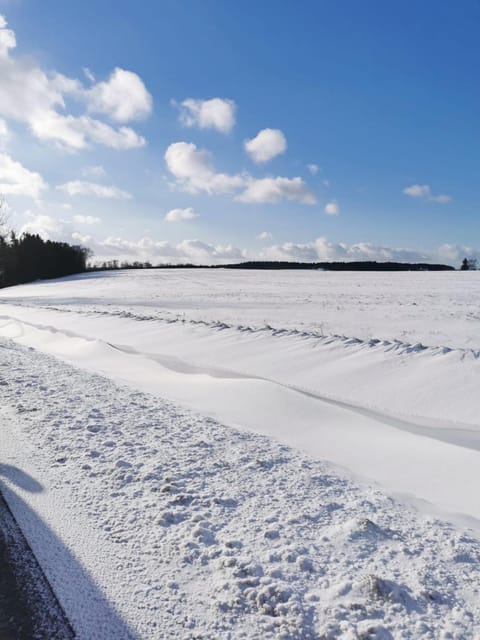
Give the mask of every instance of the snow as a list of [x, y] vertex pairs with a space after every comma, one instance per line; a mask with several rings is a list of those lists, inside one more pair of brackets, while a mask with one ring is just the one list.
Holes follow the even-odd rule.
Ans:
[[480, 534], [478, 394], [479, 348], [474, 301], [480, 291], [478, 274], [445, 273], [375, 274], [308, 272], [235, 272], [222, 270], [107, 272], [1, 290], [0, 295], [2, 460], [42, 487], [15, 481], [15, 472], [2, 480], [2, 490], [79, 638], [351, 638], [473, 638], [480, 628], [479, 585]]

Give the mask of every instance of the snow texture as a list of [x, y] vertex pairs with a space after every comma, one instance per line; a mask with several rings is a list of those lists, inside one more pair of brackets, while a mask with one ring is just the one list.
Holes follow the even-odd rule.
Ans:
[[[319, 331], [305, 310], [306, 328], [287, 320], [295, 277], [297, 294], [304, 285], [304, 275], [284, 274], [285, 308], [278, 304], [276, 325], [258, 325], [231, 292], [236, 276], [221, 271], [223, 312], [208, 302], [209, 271], [101, 275], [19, 287], [2, 292], [0, 358], [1, 460], [10, 470], [1, 477], [3, 493], [79, 638], [230, 638], [326, 639], [331, 638], [476, 638], [480, 632], [480, 544], [478, 538], [478, 429], [474, 416], [478, 415], [478, 366], [474, 334], [463, 314], [469, 303], [461, 292], [453, 292], [448, 304], [459, 316], [449, 345], [426, 341], [427, 349], [382, 331], [374, 308], [370, 319], [380, 344], [367, 331], [356, 340]], [[179, 301], [196, 280], [206, 303], [174, 310], [167, 299]], [[435, 332], [422, 322], [424, 308], [408, 337]], [[259, 289], [245, 293], [260, 302], [265, 281]], [[354, 325], [354, 319], [339, 313], [337, 322]], [[452, 302], [463, 298], [461, 313]], [[453, 274], [441, 274], [447, 287]], [[399, 282], [389, 273], [391, 288]], [[467, 288], [480, 286], [473, 278]]]

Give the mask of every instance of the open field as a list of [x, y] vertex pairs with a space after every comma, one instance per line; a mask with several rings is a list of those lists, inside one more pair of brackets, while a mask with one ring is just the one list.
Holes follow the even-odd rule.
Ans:
[[[479, 273], [396, 273], [246, 272], [219, 270], [148, 270], [99, 273], [6, 289], [0, 292], [0, 335], [2, 339], [2, 456], [40, 483], [44, 491], [32, 492], [5, 479], [5, 496], [79, 637], [210, 638], [416, 638], [472, 638], [479, 629], [480, 508], [476, 491], [480, 477], [480, 400]], [[79, 588], [72, 589], [72, 572]]]

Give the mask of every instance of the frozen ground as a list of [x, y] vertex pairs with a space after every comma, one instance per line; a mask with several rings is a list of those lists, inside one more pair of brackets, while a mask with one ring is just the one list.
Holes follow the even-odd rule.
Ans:
[[271, 271], [211, 270], [154, 270], [93, 273], [74, 278], [74, 287], [69, 279], [64, 279], [63, 284], [52, 282], [10, 288], [0, 292], [1, 299], [12, 303], [42, 305], [71, 309], [122, 312], [127, 310], [136, 315], [166, 318], [184, 317], [209, 323], [220, 322], [235, 326], [241, 324], [256, 327], [268, 325], [281, 329], [294, 329], [331, 335], [336, 334], [363, 339], [382, 339], [436, 346], [480, 350], [480, 312], [478, 302], [480, 290], [480, 272], [409, 272], [405, 273], [369, 272]]
[[2, 424], [2, 460], [42, 485], [43, 491], [30, 491], [10, 477], [2, 488], [80, 638], [206, 638], [475, 638], [480, 631], [479, 579], [480, 508], [477, 495], [480, 463], [478, 321], [474, 301], [479, 299], [480, 281], [476, 273], [353, 274], [196, 271], [112, 272], [0, 291]]

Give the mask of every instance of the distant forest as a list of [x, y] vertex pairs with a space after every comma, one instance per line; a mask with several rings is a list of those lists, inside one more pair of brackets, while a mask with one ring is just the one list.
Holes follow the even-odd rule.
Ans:
[[293, 262], [274, 262], [253, 261], [238, 264], [224, 265], [225, 268], [242, 269], [301, 269], [339, 271], [439, 271], [454, 270], [454, 267], [440, 264], [414, 263], [387, 262], [365, 261], [343, 262], [319, 262], [315, 263]]
[[362, 261], [350, 262], [318, 262], [314, 263], [281, 261], [252, 261], [240, 263], [216, 265], [174, 264], [162, 264], [154, 266], [149, 262], [135, 262], [131, 263], [112, 260], [88, 269], [93, 271], [104, 270], [135, 269], [183, 269], [187, 268], [192, 269], [200, 268], [215, 269], [246, 269], [269, 270], [317, 270], [340, 271], [443, 271], [456, 270], [452, 266], [440, 264]]
[[39, 235], [23, 234], [19, 239], [13, 232], [7, 237], [0, 235], [0, 287], [4, 287], [28, 282], [38, 279], [56, 278], [86, 271], [87, 267], [87, 260], [91, 252], [86, 248], [79, 246], [73, 246], [66, 243], [43, 240]]

